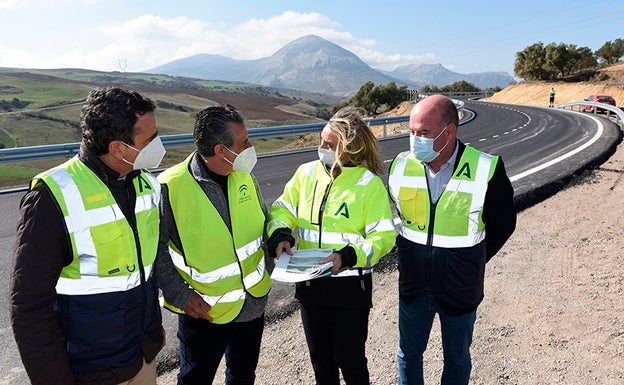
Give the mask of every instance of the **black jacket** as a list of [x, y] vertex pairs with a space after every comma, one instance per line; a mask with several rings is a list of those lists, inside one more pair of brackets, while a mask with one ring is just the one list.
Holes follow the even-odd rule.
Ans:
[[[503, 161], [499, 159], [493, 175], [487, 186], [482, 217], [485, 227], [486, 236], [484, 241], [474, 247], [449, 249], [417, 244], [399, 235], [396, 242], [399, 264], [399, 292], [403, 299], [407, 301], [426, 292], [432, 293], [443, 310], [450, 314], [462, 314], [475, 310], [484, 297], [483, 288], [486, 263], [499, 251], [515, 230], [517, 215], [513, 200], [514, 190], [506, 173]], [[458, 140], [458, 152], [453, 169], [455, 172], [466, 146]]]
[[[120, 367], [93, 367], [88, 371], [78, 373], [69, 361], [64, 337], [58, 316], [59, 304], [55, 288], [62, 269], [72, 261], [72, 253], [63, 216], [56, 201], [44, 183], [40, 183], [22, 198], [18, 221], [14, 260], [10, 292], [10, 305], [11, 321], [16, 342], [26, 370], [33, 384], [60, 384], [67, 385], [84, 383], [95, 384], [116, 384], [134, 377], [141, 367], [144, 359], [151, 363], [163, 344], [162, 324], [154, 279], [138, 288], [147, 291], [136, 298], [143, 307], [142, 313], [150, 318], [143, 335], [143, 342], [139, 341], [138, 353], [131, 364]], [[81, 149], [80, 159], [93, 170], [107, 185], [128, 221], [135, 226], [134, 213], [135, 195], [132, 179], [140, 172], [134, 171], [120, 182], [116, 173], [105, 166], [94, 153]], [[97, 335], [98, 330], [94, 330], [94, 337], [103, 338]]]

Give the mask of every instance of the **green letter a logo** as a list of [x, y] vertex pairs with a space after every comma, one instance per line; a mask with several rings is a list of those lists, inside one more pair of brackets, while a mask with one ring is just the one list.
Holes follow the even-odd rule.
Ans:
[[456, 172], [456, 177], [462, 176], [462, 175], [466, 177], [469, 181], [471, 178], [471, 170], [468, 162], [465, 162], [459, 169], [457, 173]]
[[334, 215], [342, 215], [348, 219], [349, 218], [349, 214], [348, 207], [346, 202], [343, 202], [339, 208], [335, 213]]
[[141, 174], [137, 176], [137, 178], [139, 190], [140, 193], [143, 193], [144, 189], [147, 190], [152, 190], [152, 187], [148, 181], [147, 181]]

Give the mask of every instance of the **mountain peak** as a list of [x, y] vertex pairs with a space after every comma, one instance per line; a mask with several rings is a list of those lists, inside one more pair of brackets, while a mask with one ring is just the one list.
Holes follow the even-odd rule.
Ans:
[[174, 61], [147, 71], [149, 73], [161, 73], [174, 76], [182, 76], [213, 80], [246, 82], [270, 87], [285, 88], [332, 95], [351, 96], [364, 84], [369, 81], [375, 84], [385, 84], [393, 82], [400, 86], [406, 85], [411, 88], [419, 88], [426, 84], [440, 86], [448, 85], [458, 80], [466, 80], [480, 87], [507, 86], [514, 79], [505, 73], [473, 74], [478, 76], [463, 75], [451, 71], [438, 64], [414, 64], [400, 67], [391, 72], [379, 71], [372, 68], [351, 52], [332, 42], [326, 40], [316, 35], [310, 34], [298, 38], [290, 42], [268, 57], [255, 60], [237, 60], [217, 55], [200, 54]]

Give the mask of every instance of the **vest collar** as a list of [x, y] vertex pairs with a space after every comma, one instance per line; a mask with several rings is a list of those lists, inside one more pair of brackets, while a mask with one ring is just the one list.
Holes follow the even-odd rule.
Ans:
[[142, 172], [139, 170], [134, 170], [127, 174], [124, 179], [120, 180], [120, 176], [119, 173], [106, 166], [96, 154], [83, 143], [81, 143], [78, 158], [88, 167], [107, 185], [116, 184], [117, 182], [120, 186], [126, 184], [126, 181], [130, 181]]

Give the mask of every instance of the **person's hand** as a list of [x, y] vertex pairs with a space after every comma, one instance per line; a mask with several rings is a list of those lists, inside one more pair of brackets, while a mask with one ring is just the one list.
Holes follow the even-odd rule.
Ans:
[[197, 292], [193, 292], [184, 310], [186, 314], [194, 318], [201, 318], [205, 319], [210, 322], [212, 322], [212, 317], [208, 315], [208, 312], [211, 308], [211, 306], [203, 300], [203, 299]]
[[283, 251], [284, 252], [285, 252], [292, 257], [293, 253], [291, 249], [290, 242], [286, 240], [279, 243], [278, 244], [276, 248], [276, 259], [280, 259], [279, 258]]
[[338, 253], [334, 252], [320, 262], [322, 264], [332, 261], [333, 262], [332, 271], [334, 273], [336, 273], [341, 269], [342, 265], [342, 256]]

